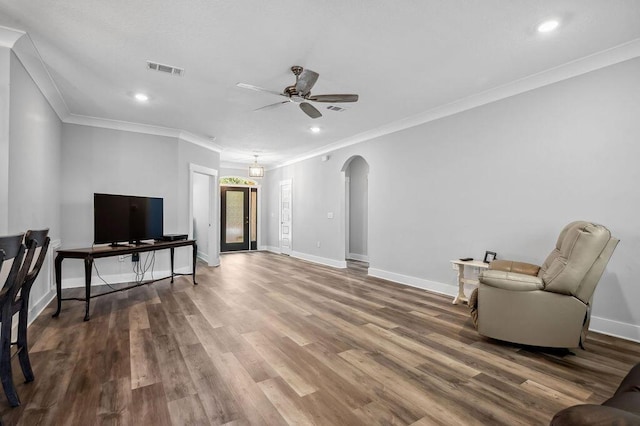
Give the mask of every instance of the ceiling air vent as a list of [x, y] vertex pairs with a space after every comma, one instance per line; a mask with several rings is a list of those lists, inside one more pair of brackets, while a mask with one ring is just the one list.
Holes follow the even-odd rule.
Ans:
[[325, 107], [330, 110], [339, 112], [343, 112], [347, 109], [344, 108], [332, 105]]
[[173, 75], [178, 76], [182, 76], [184, 73], [184, 69], [182, 68], [172, 66], [158, 63], [150, 61], [147, 61], [147, 69], [156, 71]]

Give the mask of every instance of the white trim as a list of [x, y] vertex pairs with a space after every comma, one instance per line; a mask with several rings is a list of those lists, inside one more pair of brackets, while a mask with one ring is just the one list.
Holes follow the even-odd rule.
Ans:
[[265, 170], [271, 170], [296, 163], [372, 139], [426, 123], [532, 90], [609, 66], [640, 56], [640, 38], [622, 44], [537, 73], [440, 106], [355, 135], [298, 156]]
[[50, 291], [44, 295], [37, 301], [33, 305], [29, 311], [28, 316], [28, 326], [32, 324], [35, 320], [44, 310], [49, 304], [56, 296], [56, 289]]
[[347, 259], [351, 260], [355, 260], [365, 262], [369, 262], [369, 257], [366, 255], [359, 254], [353, 253], [348, 253], [347, 255]]
[[47, 68], [40, 54], [28, 33], [0, 26], [0, 44], [7, 45], [13, 41], [9, 47], [16, 56], [59, 118], [62, 121], [71, 113], [62, 95]]
[[270, 246], [266, 245], [268, 246], [259, 246], [258, 250], [265, 251], [266, 251], [277, 254], [281, 254], [280, 251], [279, 247], [274, 246]]
[[218, 181], [218, 170], [192, 163], [189, 163], [189, 181], [188, 185], [189, 197], [189, 209], [188, 211], [189, 225], [188, 237], [192, 239], [194, 234], [193, 223], [194, 216], [193, 201], [193, 187], [194, 173], [197, 173], [209, 176], [209, 201], [210, 199], [209, 207], [210, 223], [208, 229], [208, 249], [209, 253], [207, 259], [208, 266], [218, 266], [220, 262], [219, 229], [220, 229], [220, 213], [218, 200], [220, 196]]
[[[132, 272], [127, 273], [106, 275], [102, 275], [102, 277], [108, 284], [133, 283], [136, 281], [136, 274]], [[63, 279], [62, 284], [62, 289], [75, 288], [85, 288], [85, 276], [80, 277], [74, 277]], [[170, 279], [170, 270], [166, 270], [157, 270], [153, 271], [153, 279]], [[191, 265], [173, 269], [174, 273], [191, 274], [192, 270]], [[105, 284], [96, 275], [92, 275], [92, 288]], [[144, 277], [145, 280], [151, 280], [151, 273], [147, 272]]]
[[[293, 194], [292, 179], [285, 179], [280, 181], [278, 186], [279, 192], [278, 194], [279, 200], [278, 206], [279, 220], [278, 224], [279, 228], [278, 238], [279, 248], [279, 253], [283, 254], [292, 255], [293, 251], [293, 242], [292, 238], [293, 224]], [[285, 185], [289, 185], [290, 189], [289, 198], [290, 198], [289, 207], [289, 247], [287, 251], [283, 250], [282, 245], [282, 228], [283, 224], [282, 211], [282, 187]]]
[[336, 268], [345, 269], [347, 266], [346, 261], [342, 260], [341, 261], [317, 256], [295, 251], [291, 251], [290, 256], [296, 258], [308, 261], [319, 264]]
[[[640, 326], [636, 325], [603, 318], [591, 316], [589, 330], [624, 339], [640, 343]], [[588, 338], [587, 340], [587, 346], [588, 344]]]
[[199, 251], [197, 253], [197, 258], [200, 259], [208, 264], [209, 260], [208, 255], [209, 254]]
[[27, 33], [23, 31], [4, 26], [0, 26], [0, 46], [12, 49], [14, 45], [17, 41], [19, 39]]
[[62, 120], [65, 123], [123, 131], [176, 138], [202, 147], [218, 153], [222, 152], [222, 147], [212, 142], [208, 139], [179, 129], [165, 127], [124, 121], [73, 114], [68, 114], [68, 116]]
[[[383, 270], [372, 268], [368, 268], [368, 275], [417, 288], [444, 295], [454, 297], [457, 293], [457, 286], [436, 282]], [[640, 342], [640, 326], [608, 319], [592, 316], [591, 319], [589, 330], [632, 341]]]
[[380, 278], [402, 284], [453, 297], [457, 294], [458, 286], [446, 284], [397, 273], [369, 267], [368, 271], [368, 275], [374, 277]]

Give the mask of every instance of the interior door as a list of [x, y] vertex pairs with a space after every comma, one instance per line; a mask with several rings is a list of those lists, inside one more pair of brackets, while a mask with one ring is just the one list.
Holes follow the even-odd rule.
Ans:
[[249, 250], [249, 242], [250, 238], [249, 229], [250, 216], [249, 201], [249, 188], [235, 187], [223, 187], [221, 189], [221, 241], [220, 243], [222, 252], [243, 250]]
[[292, 248], [292, 237], [291, 233], [292, 229], [292, 185], [291, 180], [280, 181], [280, 230], [279, 234], [280, 250], [282, 254], [290, 255]]

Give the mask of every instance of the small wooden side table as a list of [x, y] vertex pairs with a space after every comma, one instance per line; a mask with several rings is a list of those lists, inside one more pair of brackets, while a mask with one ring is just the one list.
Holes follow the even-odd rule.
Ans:
[[489, 264], [479, 260], [464, 261], [460, 260], [451, 260], [452, 265], [454, 270], [457, 270], [458, 290], [458, 295], [453, 299], [453, 304], [457, 304], [468, 303], [468, 299], [464, 293], [464, 284], [478, 284], [478, 280], [465, 277], [465, 269], [472, 268], [477, 271], [488, 268]]

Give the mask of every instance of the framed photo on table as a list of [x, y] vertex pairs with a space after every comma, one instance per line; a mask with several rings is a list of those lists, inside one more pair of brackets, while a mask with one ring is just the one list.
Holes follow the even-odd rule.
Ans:
[[487, 251], [485, 253], [483, 262], [486, 263], [490, 263], [494, 260], [496, 259], [497, 255], [495, 252]]

